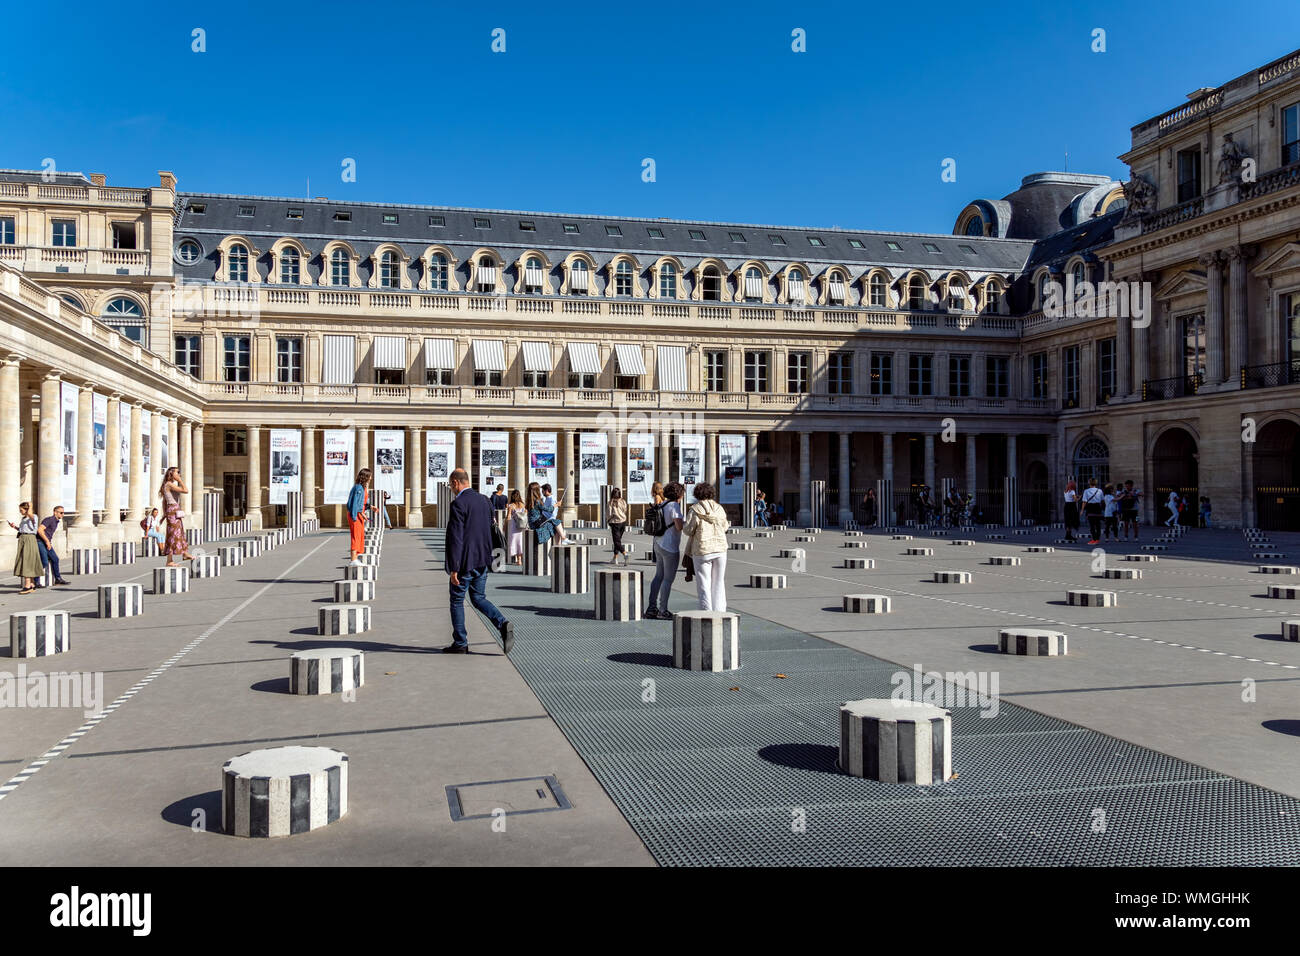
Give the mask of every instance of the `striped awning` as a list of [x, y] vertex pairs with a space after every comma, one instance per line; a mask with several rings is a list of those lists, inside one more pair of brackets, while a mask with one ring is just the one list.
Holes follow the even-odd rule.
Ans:
[[597, 345], [593, 343], [571, 342], [568, 347], [570, 370], [575, 374], [599, 374], [601, 369]]
[[806, 298], [804, 281], [802, 277], [796, 278], [791, 276], [789, 280], [789, 298], [792, 300], [802, 300]]
[[536, 287], [541, 288], [544, 284], [544, 272], [540, 265], [535, 266], [530, 264], [525, 268], [525, 284], [530, 287]]
[[503, 373], [506, 369], [505, 361], [504, 344], [502, 340], [476, 340], [472, 341], [475, 370], [485, 372], [499, 371]]
[[831, 298], [842, 301], [845, 296], [845, 285], [841, 276], [837, 273], [830, 278], [829, 283], [829, 291]]
[[376, 336], [373, 341], [372, 354], [372, 364], [375, 369], [400, 370], [405, 370], [407, 366], [407, 341], [405, 337], [393, 336]]
[[747, 274], [745, 278], [745, 296], [750, 299], [761, 300], [763, 296], [763, 280], [761, 274]]
[[323, 338], [322, 380], [324, 384], [354, 384], [356, 368], [355, 345], [355, 337], [348, 335], [337, 335], [325, 334]]
[[614, 348], [620, 376], [646, 375], [643, 352], [640, 346], [633, 344], [615, 344]]
[[580, 260], [574, 262], [571, 268], [570, 275], [570, 288], [575, 291], [586, 291], [588, 288], [588, 270], [585, 262]]
[[426, 369], [436, 370], [451, 369], [456, 368], [454, 343], [453, 339], [445, 339], [425, 338], [424, 343]]
[[522, 348], [524, 371], [529, 372], [544, 372], [548, 373], [552, 371], [551, 351], [549, 342], [523, 341]]
[[480, 287], [494, 288], [496, 284], [496, 266], [493, 264], [484, 265], [480, 264], [477, 270], [477, 282]]
[[659, 346], [657, 365], [659, 384], [660, 390], [673, 391], [687, 391], [686, 347], [682, 346]]

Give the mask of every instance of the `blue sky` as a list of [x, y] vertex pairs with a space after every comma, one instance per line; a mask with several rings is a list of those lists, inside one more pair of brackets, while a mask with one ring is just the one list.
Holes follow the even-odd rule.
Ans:
[[[1300, 3], [1252, 2], [1248, 16], [1218, 1], [1135, 6], [1130, 3], [743, 3], [523, 4], [147, 3], [84, 4], [70, 0], [53, 7], [27, 3], [5, 12], [6, 33], [37, 42], [11, 44], [0, 68], [0, 167], [38, 168], [50, 156], [60, 169], [106, 173], [114, 185], [154, 185], [159, 168], [176, 172], [181, 189], [261, 195], [308, 195], [343, 199], [946, 233], [967, 200], [1008, 194], [1032, 171], [1068, 169], [1122, 176], [1130, 126], [1179, 104], [1196, 87], [1217, 85], [1293, 50], [1300, 35]], [[356, 159], [356, 183], [340, 180], [342, 159]], [[195, 27], [206, 30], [207, 53], [190, 50]], [[957, 160], [955, 184], [940, 179], [943, 159]], [[1092, 53], [1092, 30], [1106, 30], [1106, 53]], [[506, 52], [492, 53], [492, 30], [505, 29]], [[805, 30], [807, 52], [793, 53], [791, 32]], [[645, 157], [655, 159], [656, 182], [641, 181]]]

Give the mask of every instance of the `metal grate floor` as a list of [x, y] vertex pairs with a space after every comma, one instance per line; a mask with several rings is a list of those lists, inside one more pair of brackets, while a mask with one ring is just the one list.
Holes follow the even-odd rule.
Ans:
[[[848, 699], [890, 696], [898, 665], [741, 613], [742, 668], [720, 674], [686, 672], [671, 667], [671, 622], [612, 624], [592, 619], [591, 595], [552, 595], [545, 578], [525, 578], [514, 569], [489, 578], [489, 596], [515, 624], [516, 644], [510, 659], [661, 866], [747, 866], [1038, 865], [1127, 866], [1300, 865], [1300, 801], [1002, 700], [996, 718], [982, 718], [977, 707], [953, 707], [954, 780], [929, 789], [859, 780], [836, 771], [840, 705]], [[430, 548], [441, 550], [441, 532], [425, 532]], [[653, 679], [654, 702], [643, 702], [645, 679]]]

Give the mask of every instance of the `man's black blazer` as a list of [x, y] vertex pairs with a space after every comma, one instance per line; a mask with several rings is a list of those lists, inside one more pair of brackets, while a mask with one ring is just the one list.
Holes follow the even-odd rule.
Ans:
[[490, 567], [492, 560], [492, 545], [491, 528], [493, 515], [490, 500], [472, 488], [467, 488], [452, 501], [445, 541], [445, 571], [462, 575], [469, 571]]

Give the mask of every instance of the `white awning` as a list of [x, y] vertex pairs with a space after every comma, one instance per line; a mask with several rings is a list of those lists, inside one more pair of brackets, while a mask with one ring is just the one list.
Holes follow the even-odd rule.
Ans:
[[687, 391], [686, 349], [684, 346], [659, 346], [657, 365], [659, 389], [669, 391]]
[[643, 352], [639, 345], [631, 344], [614, 344], [615, 351], [619, 374], [624, 376], [641, 375], [646, 374]]
[[829, 282], [829, 291], [831, 297], [839, 300], [843, 300], [845, 295], [845, 285], [840, 277], [837, 275], [832, 277]]
[[450, 370], [456, 368], [454, 343], [453, 339], [442, 339], [426, 338], [424, 342], [425, 352], [425, 368], [432, 370]]
[[503, 340], [473, 340], [472, 342], [475, 370], [485, 372], [499, 371], [503, 373], [506, 369], [505, 361], [504, 344]]
[[322, 380], [324, 384], [349, 385], [354, 384], [356, 368], [355, 347], [355, 336], [325, 334], [323, 338]]
[[570, 342], [568, 346], [570, 370], [575, 374], [599, 374], [601, 369], [597, 345], [593, 343]]
[[477, 282], [480, 287], [495, 288], [496, 282], [496, 266], [493, 264], [484, 265], [480, 264], [477, 270]]
[[407, 366], [407, 341], [405, 337], [393, 336], [376, 336], [373, 341], [372, 360], [374, 369], [399, 370], [405, 370]]
[[573, 264], [570, 274], [570, 288], [575, 291], [586, 291], [588, 288], [588, 270], [585, 262], [578, 261]]
[[745, 282], [745, 296], [750, 299], [761, 300], [763, 296], [763, 280], [761, 275], [746, 275]]
[[544, 270], [539, 266], [528, 265], [525, 270], [525, 284], [528, 286], [541, 288], [544, 284]]
[[523, 341], [522, 348], [524, 371], [529, 372], [551, 372], [553, 367], [549, 342]]
[[804, 281], [801, 277], [797, 279], [792, 277], [789, 281], [789, 298], [792, 300], [802, 300], [806, 298]]

